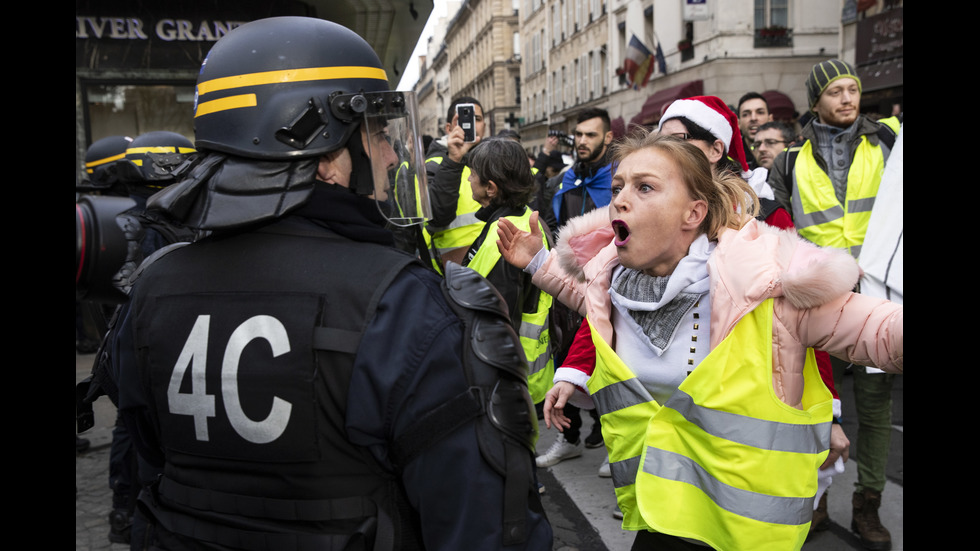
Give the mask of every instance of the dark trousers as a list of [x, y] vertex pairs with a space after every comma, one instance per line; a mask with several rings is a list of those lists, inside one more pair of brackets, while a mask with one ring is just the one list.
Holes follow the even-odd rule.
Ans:
[[[570, 420], [571, 426], [563, 432], [566, 441], [573, 443], [577, 442], [581, 435], [581, 430], [583, 423], [583, 419], [581, 413], [581, 409], [570, 404], [566, 404], [564, 408], [564, 413]], [[595, 423], [599, 423], [599, 417], [596, 409], [588, 410]]]
[[710, 550], [710, 547], [691, 542], [677, 537], [656, 532], [640, 531], [637, 535], [631, 548], [631, 551], [703, 551]]

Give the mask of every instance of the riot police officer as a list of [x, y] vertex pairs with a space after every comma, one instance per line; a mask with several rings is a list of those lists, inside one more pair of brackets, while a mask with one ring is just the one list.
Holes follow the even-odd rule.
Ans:
[[[196, 232], [147, 213], [146, 202], [151, 195], [179, 180], [179, 167], [196, 153], [193, 142], [175, 131], [148, 131], [136, 137], [127, 144], [123, 158], [119, 161], [117, 171], [119, 181], [123, 184], [135, 205], [116, 218], [127, 233], [128, 252], [122, 267], [114, 276], [114, 282], [123, 294], [129, 285], [128, 280], [139, 264], [157, 250], [175, 242], [193, 241], [197, 237]], [[134, 516], [136, 500], [140, 485], [137, 476], [140, 467], [147, 472], [143, 477], [152, 477], [155, 470], [141, 463], [134, 450], [131, 438], [123, 422], [118, 419], [113, 428], [109, 462], [109, 484], [112, 491], [112, 509], [108, 515], [110, 530], [108, 537], [110, 542], [130, 544], [133, 537], [139, 539], [143, 533], [143, 525]]]
[[[193, 243], [166, 248], [140, 267], [127, 303], [121, 308], [103, 364], [119, 391], [114, 398], [144, 457], [163, 469], [160, 478], [140, 495], [140, 511], [148, 516], [151, 544], [168, 549], [552, 549], [552, 533], [535, 489], [533, 451], [537, 425], [526, 384], [526, 362], [498, 294], [472, 270], [450, 265], [443, 279], [414, 256], [394, 248], [393, 231], [417, 231], [426, 218], [427, 199], [390, 195], [389, 172], [425, 168], [421, 158], [400, 158], [390, 143], [417, 138], [414, 95], [390, 91], [380, 60], [363, 39], [340, 25], [314, 18], [278, 17], [250, 22], [226, 34], [210, 50], [198, 78], [195, 110], [196, 159], [182, 180], [149, 198], [147, 207], [209, 234]], [[420, 143], [397, 151], [421, 152]]]

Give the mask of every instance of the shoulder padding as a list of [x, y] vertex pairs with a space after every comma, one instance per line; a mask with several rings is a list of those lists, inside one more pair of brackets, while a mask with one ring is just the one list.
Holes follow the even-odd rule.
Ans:
[[464, 308], [502, 315], [506, 319], [510, 319], [505, 302], [497, 290], [482, 276], [474, 270], [450, 261], [444, 266], [446, 287], [450, 299], [458, 305]]

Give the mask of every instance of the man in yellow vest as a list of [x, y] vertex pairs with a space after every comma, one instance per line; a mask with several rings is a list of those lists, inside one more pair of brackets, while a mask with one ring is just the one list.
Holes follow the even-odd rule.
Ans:
[[[806, 141], [780, 154], [774, 162], [768, 178], [776, 199], [791, 213], [798, 232], [804, 238], [820, 246], [845, 249], [857, 258], [860, 254], [882, 175], [899, 127], [896, 117], [875, 121], [860, 113], [861, 81], [853, 67], [842, 60], [832, 59], [814, 65], [806, 80], [808, 99], [814, 118], [801, 132]], [[891, 546], [890, 532], [880, 523], [878, 511], [884, 486], [891, 427], [891, 391], [894, 375], [874, 373], [862, 366], [853, 366], [855, 398], [858, 414], [858, 479], [852, 499], [852, 528], [867, 549], [886, 550]], [[849, 364], [832, 357], [836, 379], [840, 378]]]
[[[473, 198], [468, 178], [470, 171], [466, 164], [466, 153], [485, 136], [486, 127], [481, 103], [476, 98], [463, 96], [453, 100], [447, 112], [445, 127], [446, 136], [432, 142], [426, 154], [426, 169], [432, 215], [426, 229], [431, 236], [432, 245], [443, 263], [450, 260], [460, 264], [466, 251], [479, 235], [484, 224], [474, 216], [480, 206]], [[464, 142], [461, 147], [448, 148], [447, 139], [449, 134], [458, 127], [456, 116], [456, 106], [465, 103], [474, 104], [474, 124], [476, 139], [472, 142]]]

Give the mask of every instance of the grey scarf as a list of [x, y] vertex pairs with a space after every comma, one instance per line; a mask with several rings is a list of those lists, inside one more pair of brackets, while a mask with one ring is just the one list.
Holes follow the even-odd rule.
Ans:
[[[681, 292], [664, 304], [659, 304], [664, 295], [670, 276], [650, 276], [636, 270], [626, 269], [622, 275], [614, 281], [611, 290], [624, 299], [623, 304], [634, 306], [627, 309], [631, 317], [642, 329], [653, 345], [662, 350], [666, 348], [674, 332], [687, 313], [697, 302], [703, 293], [689, 292]], [[640, 309], [644, 306], [658, 305], [651, 309]]]
[[710, 280], [707, 270], [707, 261], [716, 244], [702, 234], [691, 245], [686, 256], [681, 260], [670, 276], [651, 276], [639, 271], [623, 267], [621, 271], [613, 277], [609, 292], [612, 301], [621, 311], [625, 310], [647, 337], [652, 345], [661, 351], [667, 348], [678, 326], [702, 296], [707, 294], [710, 286]]

